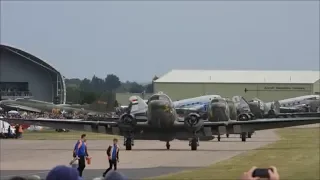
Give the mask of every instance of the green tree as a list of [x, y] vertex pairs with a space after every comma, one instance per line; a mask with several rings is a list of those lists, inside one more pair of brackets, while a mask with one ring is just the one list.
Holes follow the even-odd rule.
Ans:
[[81, 104], [91, 104], [97, 100], [97, 94], [93, 92], [88, 92], [82, 91], [81, 94], [82, 97], [80, 98], [82, 99]]
[[104, 90], [104, 80], [100, 78], [96, 77], [98, 76], [93, 76], [90, 85], [91, 83], [91, 91], [96, 92], [103, 92]]
[[120, 87], [121, 85], [121, 83], [119, 77], [113, 74], [108, 74], [106, 78], [105, 79], [105, 90], [112, 91], [113, 91]]
[[91, 89], [91, 81], [88, 79], [86, 78], [83, 80], [82, 81], [80, 84], [80, 90], [83, 91], [91, 91], [92, 87]]
[[71, 87], [79, 87], [82, 81], [83, 80], [81, 80], [77, 78], [72, 78], [70, 79], [65, 79], [66, 86]]
[[142, 85], [135, 82], [131, 83], [131, 86], [129, 90], [130, 93], [140, 93], [144, 91], [145, 89], [143, 85], [142, 87]]
[[67, 97], [66, 98], [68, 104], [77, 104], [81, 103], [82, 100], [80, 90], [78, 87], [67, 87], [66, 90]]

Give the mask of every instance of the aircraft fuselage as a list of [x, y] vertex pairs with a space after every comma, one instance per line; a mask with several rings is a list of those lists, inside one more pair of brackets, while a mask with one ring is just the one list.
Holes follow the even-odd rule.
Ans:
[[177, 118], [176, 112], [172, 104], [172, 103], [169, 102], [164, 100], [152, 100], [148, 105], [147, 118], [148, 116], [148, 124], [153, 127], [154, 127], [161, 129], [163, 128], [167, 129], [171, 127], [173, 127], [174, 123]]

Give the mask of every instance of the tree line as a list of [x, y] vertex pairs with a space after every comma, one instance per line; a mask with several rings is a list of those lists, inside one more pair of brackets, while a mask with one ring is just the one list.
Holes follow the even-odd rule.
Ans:
[[129, 82], [131, 81], [121, 82], [119, 77], [113, 74], [108, 74], [104, 79], [96, 76], [95, 75], [90, 79], [87, 78], [83, 79], [74, 78], [70, 79], [65, 79], [67, 94], [67, 103], [80, 104], [90, 104], [98, 100], [102, 96], [106, 97], [106, 98], [109, 103], [115, 100], [115, 94], [118, 93], [126, 93], [124, 92], [133, 93], [154, 93], [153, 86], [153, 81], [159, 78], [156, 75], [152, 80], [152, 82], [144, 85], [136, 82]]

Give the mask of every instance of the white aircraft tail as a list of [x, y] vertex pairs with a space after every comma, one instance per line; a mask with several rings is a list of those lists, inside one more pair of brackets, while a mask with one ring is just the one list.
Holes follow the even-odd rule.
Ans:
[[248, 112], [246, 111], [250, 111], [250, 107], [247, 101], [241, 96], [234, 96], [232, 99], [234, 103], [238, 110], [244, 111]]
[[277, 115], [278, 114], [280, 113], [280, 109], [281, 105], [279, 101], [275, 101], [273, 104], [273, 108], [275, 109], [273, 109]]
[[142, 98], [138, 96], [131, 96], [129, 99], [130, 103], [129, 107], [130, 109], [130, 113], [133, 114], [137, 113], [146, 112], [148, 107], [147, 103]]

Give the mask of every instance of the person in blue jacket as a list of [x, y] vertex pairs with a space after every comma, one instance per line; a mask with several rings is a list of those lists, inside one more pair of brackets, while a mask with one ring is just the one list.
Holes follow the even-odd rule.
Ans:
[[117, 170], [117, 164], [119, 161], [119, 147], [117, 143], [118, 143], [118, 139], [117, 141], [116, 137], [113, 141], [113, 145], [110, 145], [107, 150], [107, 152], [109, 163], [109, 168], [104, 172], [102, 176], [105, 177], [108, 172], [112, 169], [112, 165], [113, 166], [115, 171]]
[[75, 154], [77, 159], [78, 159], [78, 166], [79, 176], [82, 177], [83, 170], [84, 170], [86, 166], [85, 163], [85, 159], [87, 155], [88, 157], [87, 149], [86, 138], [86, 134], [82, 134], [81, 137], [81, 139], [77, 142], [75, 150]]

